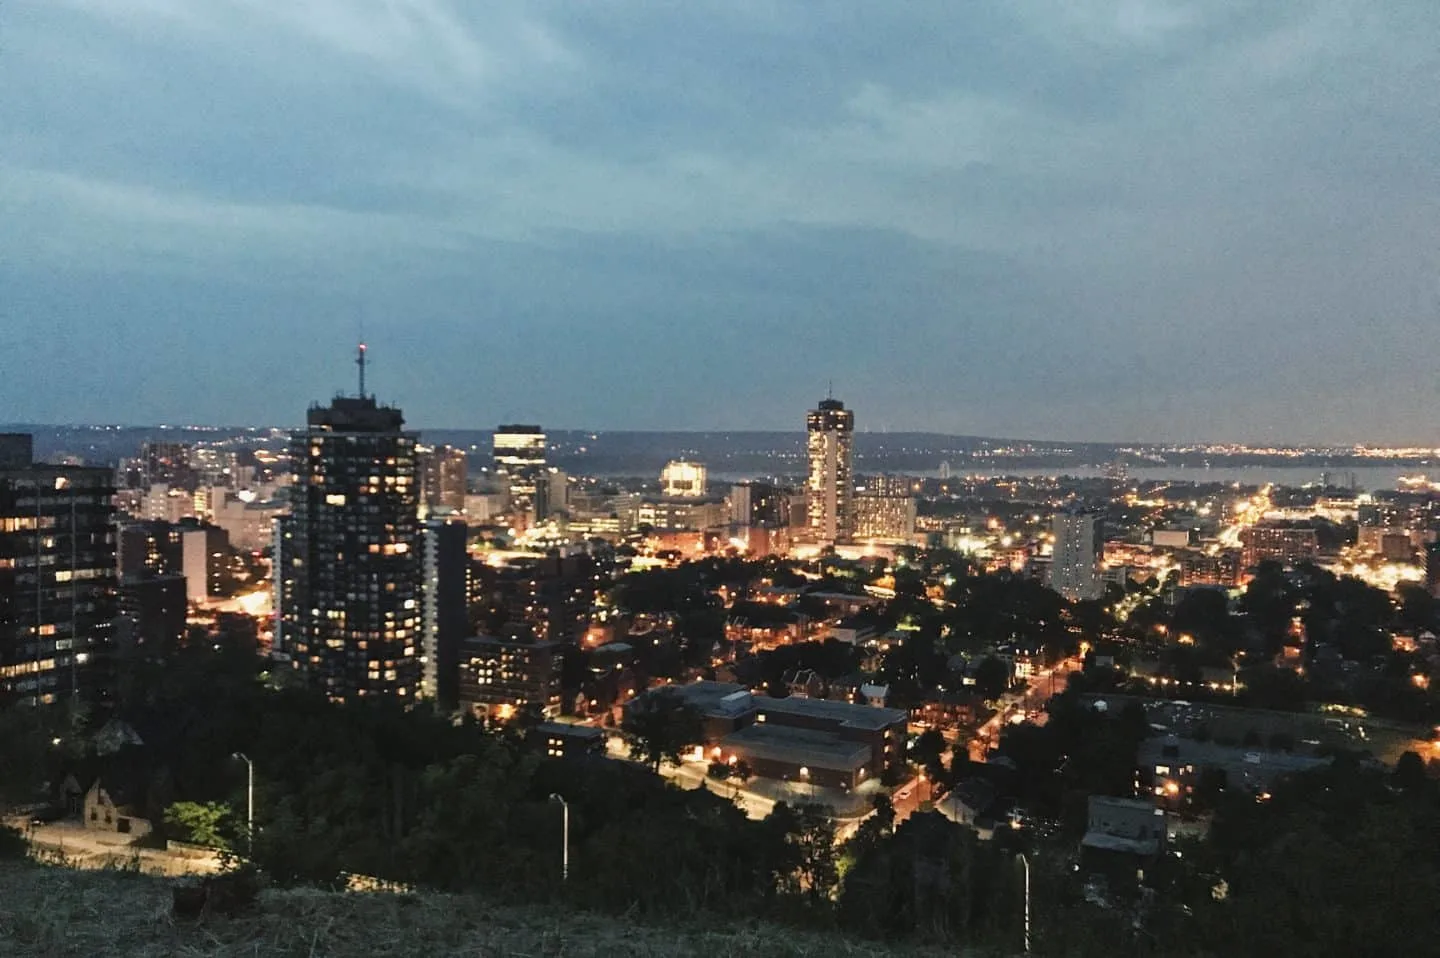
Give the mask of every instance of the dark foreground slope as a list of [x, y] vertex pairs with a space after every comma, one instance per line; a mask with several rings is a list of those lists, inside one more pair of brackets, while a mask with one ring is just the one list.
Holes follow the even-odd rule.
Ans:
[[[393, 958], [456, 956], [529, 956], [533, 958], [622, 958], [721, 956], [752, 958], [844, 958], [901, 954], [870, 945], [769, 926], [723, 929], [641, 927], [613, 918], [542, 908], [494, 907], [474, 898], [436, 895], [344, 894], [305, 890], [266, 891], [253, 912], [243, 917], [192, 922], [172, 920], [170, 884], [163, 880], [134, 874], [77, 871], [18, 863], [0, 863], [0, 955], [111, 958], [214, 956], [273, 958], [277, 956], [389, 956]], [[904, 955], [925, 955], [924, 950], [906, 949]]]

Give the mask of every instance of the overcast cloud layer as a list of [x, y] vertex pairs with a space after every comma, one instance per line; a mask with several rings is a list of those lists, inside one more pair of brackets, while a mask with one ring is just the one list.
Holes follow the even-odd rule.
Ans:
[[797, 428], [830, 379], [864, 427], [1097, 440], [1440, 441], [1440, 4], [1432, 0], [1040, 0], [861, 2], [722, 0], [485, 3], [455, 0], [7, 0], [0, 20], [0, 421], [295, 423], [310, 402], [351, 386], [350, 350], [362, 326], [374, 360], [371, 384], [419, 427], [484, 427], [511, 419], [589, 428]]

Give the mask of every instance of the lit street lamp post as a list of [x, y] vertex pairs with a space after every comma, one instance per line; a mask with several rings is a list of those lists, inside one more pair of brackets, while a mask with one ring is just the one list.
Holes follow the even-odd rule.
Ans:
[[1030, 939], [1030, 867], [1027, 856], [1021, 852], [1018, 857], [1024, 868], [1024, 905], [1023, 950], [1026, 955], [1031, 954]]
[[569, 818], [568, 803], [563, 797], [556, 793], [552, 793], [549, 799], [560, 804], [562, 808], [562, 882], [568, 882], [569, 858]]
[[799, 770], [799, 777], [803, 786], [802, 793], [808, 794], [809, 790], [808, 786], [809, 780], [809, 768], [802, 766]]
[[254, 764], [244, 753], [236, 752], [234, 757], [245, 762], [247, 766], [247, 853], [253, 858], [254, 812]]

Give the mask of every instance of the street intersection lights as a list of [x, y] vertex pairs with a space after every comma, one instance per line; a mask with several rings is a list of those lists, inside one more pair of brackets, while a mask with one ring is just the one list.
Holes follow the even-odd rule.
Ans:
[[253, 858], [254, 814], [254, 764], [244, 753], [235, 752], [234, 757], [245, 762], [247, 766], [247, 853]]
[[568, 882], [569, 856], [569, 819], [568, 804], [564, 798], [555, 792], [550, 795], [550, 801], [558, 802], [562, 808], [562, 882]]

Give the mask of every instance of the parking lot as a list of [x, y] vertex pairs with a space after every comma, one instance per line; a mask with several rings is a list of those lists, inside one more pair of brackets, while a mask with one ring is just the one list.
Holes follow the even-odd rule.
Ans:
[[1278, 747], [1297, 752], [1314, 752], [1330, 748], [1365, 751], [1387, 764], [1393, 764], [1405, 750], [1417, 750], [1425, 758], [1430, 758], [1430, 747], [1421, 729], [1404, 727], [1355, 715], [1312, 713], [1290, 713], [1175, 700], [1140, 699], [1123, 695], [1097, 696], [1115, 709], [1128, 701], [1140, 701], [1146, 706], [1147, 716], [1155, 731], [1187, 737], [1205, 737], [1222, 744], [1257, 744], [1261, 747]]

